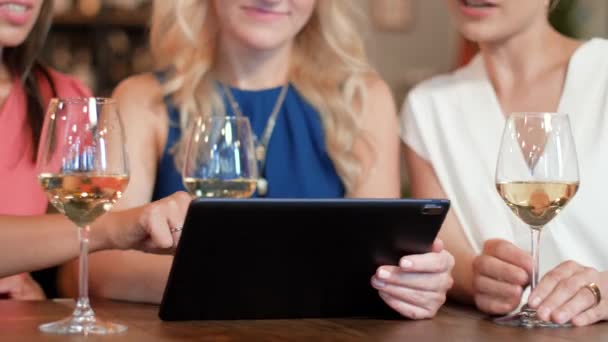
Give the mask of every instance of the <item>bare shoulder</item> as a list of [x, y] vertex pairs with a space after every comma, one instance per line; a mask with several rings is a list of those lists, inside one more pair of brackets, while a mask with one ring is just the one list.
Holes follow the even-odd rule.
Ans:
[[133, 75], [120, 82], [114, 91], [116, 96], [127, 95], [127, 96], [138, 95], [148, 97], [152, 94], [161, 94], [161, 87], [159, 82], [157, 78], [151, 73], [143, 73], [139, 74]]
[[376, 125], [383, 123], [393, 125], [397, 116], [396, 109], [396, 105], [392, 91], [390, 87], [385, 80], [376, 75], [371, 75], [365, 78], [366, 92], [367, 92], [366, 97], [363, 116], [363, 120]]
[[[151, 72], [132, 76], [124, 80], [114, 89], [113, 96], [117, 102], [121, 117], [125, 126], [125, 130], [130, 138], [130, 153], [141, 156], [146, 153], [152, 153], [147, 159], [151, 161], [156, 161], [162, 153], [166, 140], [168, 128], [168, 121], [167, 108], [163, 100], [163, 92], [162, 87], [158, 79]], [[149, 164], [148, 169], [154, 169], [154, 166]]]
[[385, 80], [380, 77], [376, 75], [370, 75], [365, 79], [370, 105], [394, 104], [394, 98], [391, 89]]
[[161, 116], [166, 112], [163, 101], [163, 93], [161, 85], [156, 77], [151, 73], [145, 73], [132, 76], [120, 82], [113, 92], [113, 96], [117, 101], [122, 114], [126, 120], [133, 119], [132, 116], [139, 118], [152, 116], [156, 117]]

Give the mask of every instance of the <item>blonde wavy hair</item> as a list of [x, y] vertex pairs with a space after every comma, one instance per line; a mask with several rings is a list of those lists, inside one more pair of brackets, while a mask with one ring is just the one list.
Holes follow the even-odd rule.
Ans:
[[[319, 111], [325, 134], [327, 150], [348, 192], [354, 189], [364, 174], [362, 158], [353, 151], [354, 139], [361, 136], [360, 120], [366, 97], [366, 81], [375, 74], [367, 62], [363, 40], [354, 26], [351, 0], [317, 0], [316, 7], [309, 21], [295, 37], [288, 79], [301, 95]], [[180, 126], [184, 131], [195, 118], [223, 111], [223, 101], [214, 86], [213, 72], [215, 63], [218, 27], [208, 0], [155, 0], [153, 10], [150, 43], [158, 68], [172, 70], [163, 84], [164, 95], [169, 95], [180, 110]], [[185, 144], [182, 138], [176, 145], [176, 163], [180, 165]], [[364, 137], [365, 146], [372, 147]]]

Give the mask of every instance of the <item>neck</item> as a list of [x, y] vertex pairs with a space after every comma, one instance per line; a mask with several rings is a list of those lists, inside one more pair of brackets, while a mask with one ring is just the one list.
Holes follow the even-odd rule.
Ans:
[[219, 47], [219, 52], [217, 70], [219, 80], [232, 86], [248, 90], [258, 90], [276, 87], [285, 84], [287, 80], [290, 63], [292, 44], [288, 43], [283, 46], [270, 50], [257, 50], [248, 48], [224, 38]]
[[2, 53], [3, 51], [2, 47], [0, 47], [0, 105], [3, 105], [7, 98], [10, 93], [11, 88], [13, 83], [12, 76], [7, 66], [4, 62]]
[[8, 68], [4, 62], [3, 55], [3, 49], [0, 45], [0, 83], [11, 82], [11, 76], [9, 71]]
[[512, 37], [501, 41], [480, 44], [480, 52], [483, 58], [490, 80], [497, 91], [507, 88], [511, 88], [524, 81], [534, 79], [551, 69], [567, 64], [570, 57], [580, 42], [563, 36], [553, 29], [546, 20], [542, 20]]

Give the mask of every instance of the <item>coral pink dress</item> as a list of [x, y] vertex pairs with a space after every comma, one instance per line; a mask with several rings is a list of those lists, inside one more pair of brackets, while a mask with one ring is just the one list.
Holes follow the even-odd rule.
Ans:
[[[19, 78], [15, 78], [9, 94], [4, 103], [0, 108], [0, 215], [35, 215], [45, 213], [47, 208], [47, 199], [38, 182], [35, 163], [32, 159], [32, 151], [38, 147], [33, 145], [26, 110], [26, 95]], [[91, 92], [79, 81], [74, 78], [53, 70], [49, 70], [58, 97], [91, 96]], [[45, 100], [45, 106], [53, 95], [49, 84], [41, 80], [40, 87], [42, 95]]]

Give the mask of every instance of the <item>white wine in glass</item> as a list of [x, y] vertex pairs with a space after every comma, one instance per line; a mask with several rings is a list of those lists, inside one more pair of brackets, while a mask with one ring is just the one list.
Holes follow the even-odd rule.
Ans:
[[559, 212], [572, 198], [576, 194], [578, 187], [578, 182], [538, 182], [531, 181], [527, 182], [506, 182], [497, 184], [497, 189], [501, 197], [512, 211], [524, 222], [534, 229], [540, 229], [555, 217]]
[[66, 216], [79, 227], [85, 227], [91, 223], [98, 217], [111, 209], [113, 204], [118, 200], [128, 184], [129, 178], [125, 174], [111, 175], [99, 175], [94, 173], [77, 175], [71, 174], [48, 174], [44, 173], [39, 175], [39, 180], [50, 201], [60, 212]]
[[199, 118], [194, 124], [188, 137], [183, 172], [183, 183], [188, 192], [195, 198], [250, 198], [255, 192], [258, 179], [258, 168], [254, 148], [254, 139], [248, 117], [210, 116], [203, 118]]
[[79, 272], [79, 295], [72, 315], [62, 320], [41, 325], [40, 330], [47, 333], [88, 335], [119, 333], [127, 330], [126, 326], [100, 320], [91, 307], [88, 296], [88, 247], [90, 226], [98, 217], [111, 210], [115, 202], [120, 199], [129, 181], [129, 177], [124, 131], [114, 100], [106, 98], [55, 98], [50, 101], [45, 118], [37, 158], [38, 179], [51, 204], [77, 226], [80, 243]]
[[[559, 214], [575, 195], [579, 186], [579, 175], [576, 151], [568, 115], [558, 113], [513, 113], [506, 119], [496, 170], [496, 187], [499, 194], [506, 204], [517, 217], [530, 228], [533, 263], [533, 272], [531, 276], [531, 291], [539, 284], [539, 251], [541, 233], [544, 227]], [[539, 319], [533, 309], [526, 305], [516, 314], [498, 318], [494, 320], [497, 324], [530, 328], [539, 327], [553, 327], [570, 326], [570, 323], [560, 324]]]

